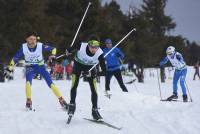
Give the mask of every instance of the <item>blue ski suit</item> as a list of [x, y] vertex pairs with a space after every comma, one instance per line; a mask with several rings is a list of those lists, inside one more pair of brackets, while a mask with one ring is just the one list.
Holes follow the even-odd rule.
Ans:
[[178, 86], [177, 87], [178, 81], [180, 78], [180, 83], [182, 90], [183, 95], [187, 95], [186, 86], [185, 80], [187, 72], [187, 69], [186, 64], [182, 56], [179, 52], [175, 52], [172, 56], [167, 55], [160, 63], [160, 66], [162, 66], [168, 62], [169, 60], [171, 63], [173, 67], [174, 65], [175, 69], [173, 80], [173, 93], [176, 94], [177, 94]]

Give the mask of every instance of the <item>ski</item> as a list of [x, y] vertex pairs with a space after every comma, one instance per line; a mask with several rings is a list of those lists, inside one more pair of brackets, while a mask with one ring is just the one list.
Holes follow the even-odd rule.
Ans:
[[82, 119], [95, 123], [107, 126], [108, 127], [118, 130], [121, 130], [122, 128], [123, 127], [118, 127], [106, 122], [102, 120], [97, 121], [99, 120], [97, 120], [85, 118]]
[[125, 83], [126, 84], [131, 84], [137, 80], [135, 79], [134, 79], [130, 81]]
[[172, 100], [166, 99], [162, 99], [159, 101], [170, 101], [168, 102], [175, 101], [179, 101], [181, 100], [177, 100], [173, 99]]
[[173, 102], [185, 102], [183, 103], [192, 102], [188, 100], [189, 101], [185, 101], [176, 99], [177, 100], [173, 99], [171, 100], [165, 99], [163, 99], [159, 101]]
[[69, 115], [68, 119], [67, 120], [67, 124], [71, 124], [70, 123], [73, 115]]

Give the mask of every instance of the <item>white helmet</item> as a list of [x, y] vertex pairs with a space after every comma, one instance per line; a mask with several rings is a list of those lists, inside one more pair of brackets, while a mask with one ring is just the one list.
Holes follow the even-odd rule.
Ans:
[[167, 56], [168, 55], [172, 55], [171, 54], [175, 53], [175, 47], [171, 46], [169, 46], [166, 51]]

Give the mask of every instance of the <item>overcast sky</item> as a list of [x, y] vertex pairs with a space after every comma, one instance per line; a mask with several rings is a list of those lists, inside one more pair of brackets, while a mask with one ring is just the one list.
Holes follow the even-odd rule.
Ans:
[[[181, 35], [184, 37], [185, 37], [191, 41], [195, 41], [199, 43], [200, 45], [200, 0], [168, 0], [166, 7], [166, 14], [171, 16], [173, 18], [177, 25], [174, 32], [173, 30], [171, 33], [171, 34], [176, 35]], [[135, 7], [140, 7], [142, 0], [116, 0], [120, 5], [123, 12], [127, 12], [130, 4], [133, 5], [137, 6]], [[112, 0], [102, 0], [103, 3], [111, 1]]]

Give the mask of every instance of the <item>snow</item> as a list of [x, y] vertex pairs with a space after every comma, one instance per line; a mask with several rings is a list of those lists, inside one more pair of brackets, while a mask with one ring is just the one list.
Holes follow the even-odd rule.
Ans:
[[[15, 68], [15, 80], [4, 83], [0, 83], [0, 134], [68, 134], [66, 133], [75, 134], [89, 134], [87, 133], [96, 134], [108, 133], [111, 134], [198, 134], [200, 131], [200, 115], [199, 117], [200, 111], [200, 80], [193, 81], [192, 79], [194, 71], [192, 67], [188, 68], [187, 83], [192, 96], [193, 102], [184, 103], [182, 102], [161, 102], [159, 96], [158, 83], [156, 69], [145, 69], [145, 82], [144, 84], [136, 82], [133, 84], [128, 84], [126, 85], [129, 91], [128, 93], [122, 92], [114, 77], [111, 82], [111, 89], [112, 95], [110, 100], [104, 96], [104, 78], [101, 79], [101, 84], [97, 84], [98, 92], [99, 96], [98, 100], [100, 109], [99, 111], [105, 120], [106, 121], [123, 129], [119, 131], [105, 126], [92, 123], [82, 119], [85, 118], [91, 118], [91, 104], [90, 100], [91, 92], [90, 94], [89, 84], [80, 80], [76, 102], [78, 107], [70, 125], [66, 125], [67, 115], [66, 111], [62, 110], [58, 101], [52, 92], [43, 80], [33, 80], [32, 93], [33, 107], [37, 110], [28, 112], [25, 109], [25, 80], [22, 73], [22, 68]], [[54, 81], [67, 101], [69, 103], [71, 81], [61, 80]], [[172, 79], [166, 78], [167, 82], [161, 84], [162, 98], [168, 97], [172, 92]], [[125, 82], [129, 81], [133, 77], [123, 76]], [[181, 91], [179, 87], [179, 99], [182, 100]], [[149, 76], [150, 72], [154, 74], [154, 78]], [[167, 76], [169, 72], [166, 70]], [[171, 78], [173, 74], [171, 71]]]

